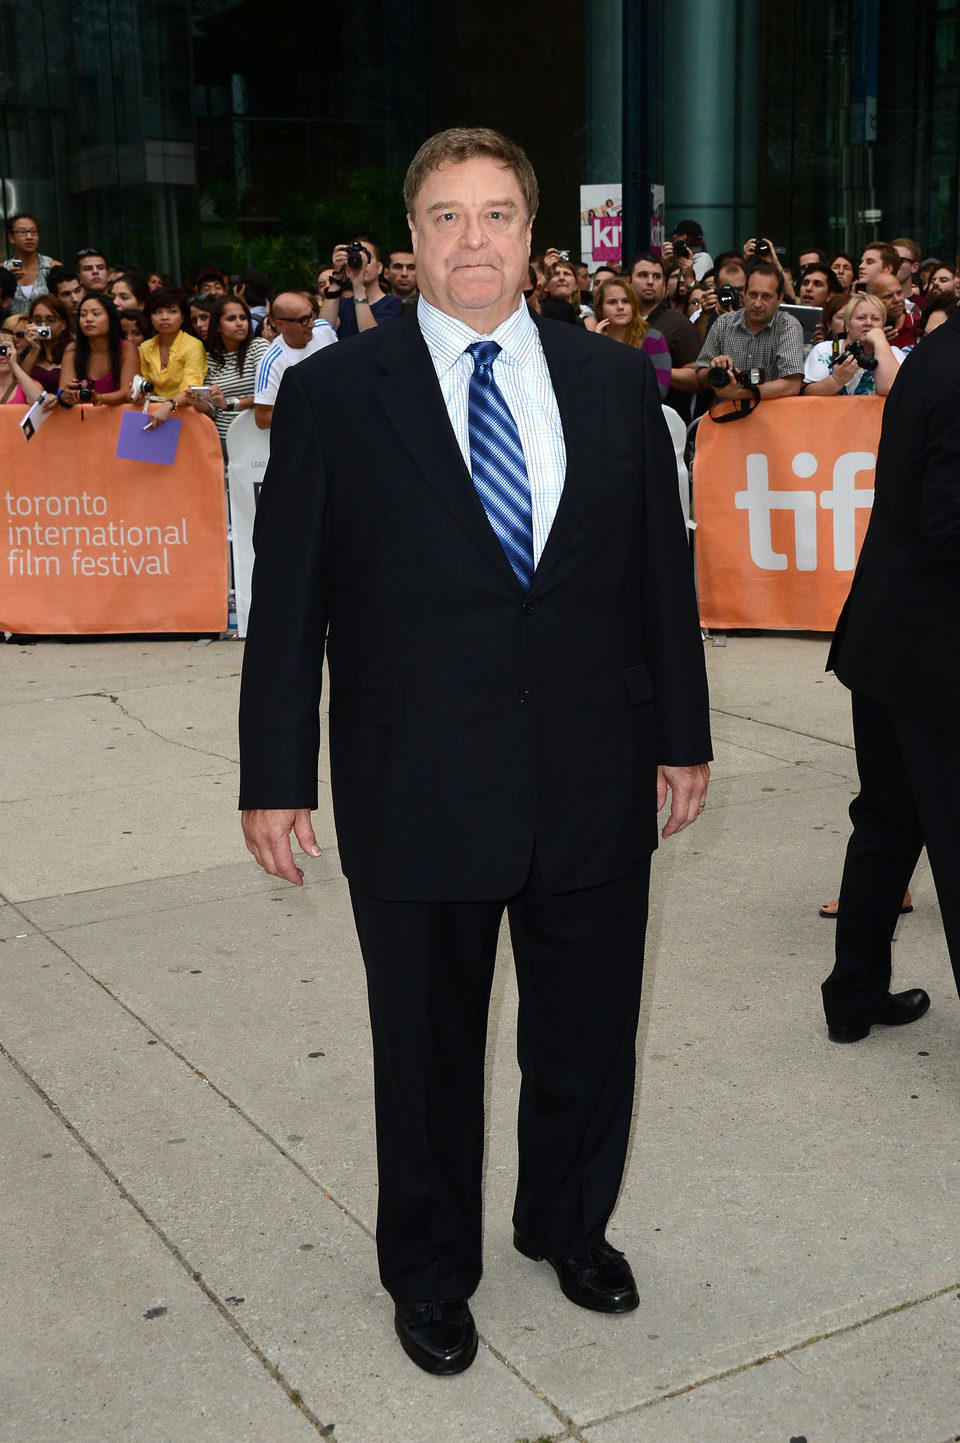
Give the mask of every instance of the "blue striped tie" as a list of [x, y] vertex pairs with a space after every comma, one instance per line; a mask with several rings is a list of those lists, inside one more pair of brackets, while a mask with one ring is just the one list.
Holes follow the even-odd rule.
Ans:
[[534, 570], [530, 487], [520, 438], [516, 423], [493, 376], [492, 365], [501, 348], [495, 341], [479, 341], [466, 347], [474, 363], [468, 394], [468, 430], [473, 481], [484, 509], [514, 571], [525, 590], [530, 586]]

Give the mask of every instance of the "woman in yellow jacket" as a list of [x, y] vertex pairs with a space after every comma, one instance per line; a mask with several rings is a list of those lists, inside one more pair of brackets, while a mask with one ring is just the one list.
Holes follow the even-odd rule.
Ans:
[[187, 387], [203, 385], [207, 369], [207, 357], [203, 342], [183, 330], [188, 311], [186, 296], [177, 287], [165, 286], [151, 292], [144, 309], [156, 333], [151, 339], [142, 343], [139, 348], [141, 374], [154, 385], [154, 395], [160, 403], [151, 407], [151, 420], [154, 425], [162, 423], [185, 401]]

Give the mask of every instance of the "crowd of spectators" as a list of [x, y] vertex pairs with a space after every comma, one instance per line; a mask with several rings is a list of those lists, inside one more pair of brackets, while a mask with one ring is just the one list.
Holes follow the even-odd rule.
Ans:
[[[239, 412], [252, 408], [258, 427], [269, 428], [283, 371], [316, 350], [394, 320], [417, 301], [415, 257], [407, 244], [382, 252], [376, 240], [366, 235], [336, 246], [329, 263], [318, 267], [314, 289], [274, 291], [269, 277], [253, 269], [234, 276], [207, 265], [185, 290], [161, 273], [110, 262], [98, 248], [83, 248], [68, 265], [43, 251], [36, 220], [23, 212], [8, 219], [9, 258], [0, 269], [0, 402], [32, 400], [45, 394], [61, 405], [114, 405], [145, 398], [154, 427], [186, 405], [212, 416], [222, 441]], [[711, 404], [730, 401], [744, 414], [760, 400], [792, 395], [888, 393], [904, 355], [958, 305], [959, 263], [928, 257], [911, 237], [869, 243], [860, 257], [809, 246], [789, 268], [769, 237], [749, 237], [740, 250], [710, 257], [698, 222], [685, 219], [658, 253], [642, 252], [623, 267], [604, 263], [593, 270], [555, 247], [531, 256], [527, 304], [543, 317], [589, 329], [598, 339], [642, 348], [654, 365], [662, 400], [688, 422]]]

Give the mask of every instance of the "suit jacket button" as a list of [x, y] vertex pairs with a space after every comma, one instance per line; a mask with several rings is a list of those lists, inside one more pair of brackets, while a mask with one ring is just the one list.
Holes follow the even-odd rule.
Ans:
[[522, 609], [523, 613], [528, 614], [532, 612], [535, 608], [535, 603], [526, 600], [522, 605]]
[[529, 691], [524, 689], [518, 690], [517, 699], [522, 704], [529, 702]]

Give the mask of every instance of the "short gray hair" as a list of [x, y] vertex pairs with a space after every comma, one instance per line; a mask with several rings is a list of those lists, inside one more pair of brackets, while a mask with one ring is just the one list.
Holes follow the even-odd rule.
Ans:
[[539, 199], [538, 186], [533, 167], [522, 148], [495, 130], [483, 127], [467, 128], [460, 127], [439, 132], [423, 143], [410, 164], [404, 181], [403, 194], [408, 214], [414, 218], [417, 197], [428, 174], [445, 164], [459, 164], [479, 156], [487, 156], [513, 171], [522, 192], [529, 221], [536, 213]]

